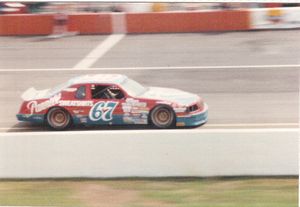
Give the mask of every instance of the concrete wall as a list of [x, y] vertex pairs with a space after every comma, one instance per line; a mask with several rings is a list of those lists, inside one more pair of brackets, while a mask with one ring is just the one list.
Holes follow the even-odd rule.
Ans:
[[140, 130], [136, 131], [130, 130], [100, 131], [48, 132], [12, 133], [0, 133], [0, 178], [33, 178], [56, 177], [116, 177], [139, 176], [147, 177], [164, 176], [228, 176], [251, 175], [298, 175], [298, 129], [269, 129], [211, 130], [205, 129], [195, 130], [186, 129], [182, 130]]

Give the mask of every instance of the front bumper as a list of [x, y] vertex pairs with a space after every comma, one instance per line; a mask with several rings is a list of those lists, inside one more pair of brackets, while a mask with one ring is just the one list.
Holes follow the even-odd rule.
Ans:
[[202, 124], [206, 122], [207, 122], [208, 118], [208, 107], [206, 103], [203, 110], [197, 113], [185, 115], [186, 116], [177, 116], [176, 121], [176, 126], [197, 126]]

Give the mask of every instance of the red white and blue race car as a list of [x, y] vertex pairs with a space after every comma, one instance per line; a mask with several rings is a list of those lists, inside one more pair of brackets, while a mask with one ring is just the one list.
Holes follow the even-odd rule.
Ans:
[[19, 121], [28, 121], [38, 123], [46, 123], [53, 129], [58, 130], [62, 130], [66, 129], [72, 125], [108, 125], [151, 124], [157, 128], [171, 128], [177, 126], [195, 126], [200, 125], [206, 122], [208, 117], [208, 108], [206, 104], [198, 95], [171, 88], [145, 87], [124, 75], [114, 74], [99, 74], [95, 75], [86, 75], [73, 78], [65, 83], [54, 88], [39, 91], [33, 88], [29, 89], [22, 94], [23, 102], [17, 117]]

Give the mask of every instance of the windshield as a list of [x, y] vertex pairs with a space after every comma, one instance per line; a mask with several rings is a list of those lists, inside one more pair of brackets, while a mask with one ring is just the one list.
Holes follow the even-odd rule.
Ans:
[[121, 83], [121, 85], [127, 93], [131, 96], [138, 96], [142, 94], [146, 91], [147, 91], [147, 88], [143, 86], [137, 82], [133, 80], [129, 79], [126, 79], [125, 81]]

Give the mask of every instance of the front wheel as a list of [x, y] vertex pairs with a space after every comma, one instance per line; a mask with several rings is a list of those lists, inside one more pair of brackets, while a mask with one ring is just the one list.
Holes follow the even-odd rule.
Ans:
[[155, 127], [160, 128], [170, 128], [174, 126], [175, 124], [175, 115], [173, 111], [170, 107], [166, 106], [158, 106], [152, 110], [150, 116], [151, 122]]
[[69, 113], [63, 109], [61, 108], [51, 108], [47, 114], [47, 118], [46, 116], [47, 123], [52, 129], [57, 130], [64, 130], [71, 126], [71, 117]]

